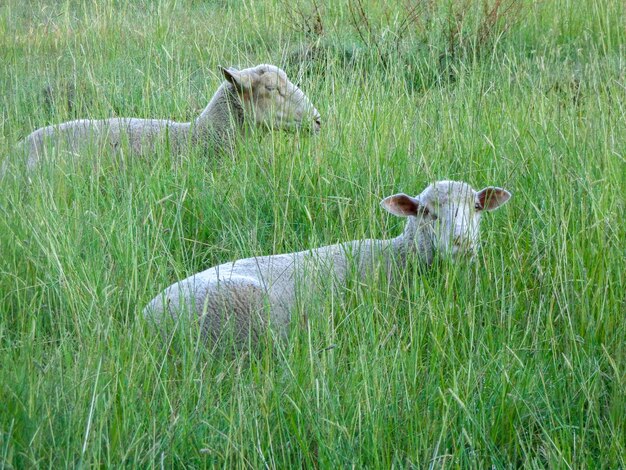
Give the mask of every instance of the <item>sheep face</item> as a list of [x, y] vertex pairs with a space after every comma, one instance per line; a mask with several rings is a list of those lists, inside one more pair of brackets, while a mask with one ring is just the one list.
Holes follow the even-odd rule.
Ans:
[[381, 204], [386, 210], [395, 215], [413, 218], [418, 228], [427, 234], [433, 249], [445, 255], [450, 255], [454, 258], [463, 255], [474, 255], [478, 250], [480, 243], [480, 234], [479, 230], [481, 217], [484, 211], [491, 211], [496, 209], [507, 202], [512, 195], [504, 189], [496, 187], [488, 187], [476, 192], [468, 183], [450, 181], [441, 181], [428, 186], [419, 196], [413, 197], [402, 194], [393, 195], [383, 200]]
[[243, 104], [246, 115], [253, 116], [254, 122], [259, 125], [272, 128], [291, 129], [308, 128], [318, 133], [321, 126], [320, 114], [304, 93], [290, 81], [284, 71], [275, 66], [263, 64], [255, 67], [242, 70], [237, 70], [233, 68], [223, 69], [224, 76], [237, 90]]

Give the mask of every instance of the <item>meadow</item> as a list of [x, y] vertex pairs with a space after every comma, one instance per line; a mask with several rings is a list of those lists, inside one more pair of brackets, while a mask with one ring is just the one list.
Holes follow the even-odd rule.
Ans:
[[[363, 0], [296, 2], [273, 0], [37, 1], [6, 0], [0, 4], [0, 153], [14, 168], [0, 183], [0, 468], [64, 467], [387, 468], [626, 468], [626, 44], [626, 4], [616, 0], [381, 2]], [[413, 262], [394, 284], [382, 279], [350, 282], [341, 292], [330, 291], [295, 314], [287, 342], [269, 332], [257, 349], [229, 353], [211, 350], [188, 328], [179, 328], [166, 343], [140, 315], [147, 302], [170, 283], [213, 265], [243, 257], [295, 251], [360, 238], [391, 238], [401, 233], [403, 222], [380, 209], [380, 199], [398, 192], [417, 194], [431, 182], [443, 179], [464, 180], [476, 188], [499, 185], [514, 193], [510, 203], [482, 220], [483, 250], [473, 262], [440, 260], [428, 270]], [[318, 134], [252, 131], [239, 140], [234, 153], [220, 156], [190, 152], [175, 158], [164, 147], [149, 158], [91, 153], [46, 164], [26, 175], [14, 145], [37, 127], [82, 117], [133, 116], [190, 120], [202, 110], [223, 78], [218, 65], [246, 67], [260, 63], [281, 65], [322, 113], [322, 131]]]

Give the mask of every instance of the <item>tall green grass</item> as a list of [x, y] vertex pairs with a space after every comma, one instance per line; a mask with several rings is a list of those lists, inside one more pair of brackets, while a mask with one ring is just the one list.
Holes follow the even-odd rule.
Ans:
[[[626, 147], [624, 6], [619, 1], [528, 2], [524, 16], [486, 50], [458, 58], [454, 80], [441, 77], [438, 60], [446, 9], [433, 11], [435, 26], [425, 33], [416, 26], [384, 65], [367, 50], [349, 65], [335, 56], [310, 73], [288, 69], [323, 115], [320, 136], [258, 132], [239, 142], [236, 155], [211, 160], [192, 151], [177, 159], [163, 149], [149, 158], [89, 154], [2, 179], [0, 195], [0, 455], [3, 467], [117, 466], [330, 467], [626, 467], [625, 230]], [[0, 153], [16, 163], [15, 143], [37, 127], [78, 117], [138, 116], [191, 120], [204, 106], [220, 82], [218, 65], [284, 64], [291, 50], [307, 40], [285, 24], [284, 2], [105, 1], [27, 2], [11, 0], [0, 5]], [[167, 345], [141, 318], [141, 308], [166, 285], [209, 266], [241, 257], [293, 251], [358, 238], [396, 236], [403, 224], [380, 210], [379, 199], [399, 191], [415, 194], [437, 179], [461, 179], [478, 188], [492, 184], [506, 187], [515, 195], [507, 206], [483, 219], [483, 248], [475, 263], [438, 263], [429, 271], [413, 263], [393, 286], [380, 275], [317, 299], [296, 312], [288, 342], [268, 336], [253, 353], [216, 354], [196, 342], [192, 331], [179, 330]], [[350, 26], [347, 4], [324, 3], [324, 43], [364, 49]]]

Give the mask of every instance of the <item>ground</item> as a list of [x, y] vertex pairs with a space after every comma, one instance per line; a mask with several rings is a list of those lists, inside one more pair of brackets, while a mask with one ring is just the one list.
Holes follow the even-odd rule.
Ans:
[[[5, 1], [0, 6], [0, 152], [17, 170], [0, 181], [0, 467], [71, 466], [306, 467], [626, 467], [626, 330], [625, 321], [626, 58], [625, 5], [617, 0], [497, 1], [408, 2], [388, 5], [366, 0], [336, 2], [236, 1]], [[258, 348], [238, 352], [215, 350], [197, 342], [192, 325], [181, 326], [166, 343], [140, 316], [145, 304], [168, 284], [210, 266], [242, 257], [294, 251], [352, 239], [396, 237], [403, 223], [378, 207], [381, 199], [398, 191], [416, 195], [430, 182], [442, 179], [466, 180], [476, 188], [497, 184], [514, 193], [508, 205], [484, 218], [482, 251], [473, 262], [438, 261], [428, 272], [415, 262], [392, 286], [381, 276], [323, 296], [298, 311], [287, 340], [267, 334]], [[29, 176], [20, 171], [16, 143], [35, 128], [80, 117], [130, 116], [190, 120], [201, 111], [221, 81], [219, 65], [244, 67], [260, 63], [282, 65], [320, 111], [323, 123], [320, 135], [256, 132], [242, 138], [232, 156], [206, 156], [193, 151], [177, 159], [165, 147], [149, 158], [94, 153], [59, 158]]]

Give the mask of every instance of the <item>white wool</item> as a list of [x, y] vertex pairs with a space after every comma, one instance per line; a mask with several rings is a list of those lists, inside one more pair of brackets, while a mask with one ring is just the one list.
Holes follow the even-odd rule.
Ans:
[[269, 317], [272, 327], [281, 329], [288, 324], [300, 293], [314, 293], [319, 287], [320, 276], [326, 279], [332, 278], [336, 285], [344, 284], [351, 267], [355, 267], [362, 279], [376, 266], [385, 271], [389, 277], [412, 257], [430, 264], [436, 251], [448, 252], [453, 256], [472, 254], [478, 249], [480, 217], [483, 211], [496, 209], [511, 197], [505, 189], [490, 187], [477, 192], [466, 183], [444, 181], [428, 186], [417, 198], [399, 194], [384, 199], [380, 204], [394, 215], [409, 217], [404, 232], [392, 240], [357, 240], [294, 253], [248, 258], [222, 264], [189, 277], [170, 286], [152, 300], [144, 310], [144, 316], [159, 323], [169, 319], [176, 321], [184, 315], [199, 320], [204, 335], [216, 339], [223, 335], [226, 325], [233, 327], [238, 341], [244, 341], [249, 335], [256, 336]]
[[319, 114], [304, 93], [288, 79], [284, 71], [274, 66], [264, 64], [239, 71], [232, 68], [222, 70], [226, 80], [218, 89], [208, 105], [194, 121], [183, 123], [168, 120], [129, 118], [114, 118], [102, 120], [80, 119], [38, 129], [25, 138], [19, 145], [27, 155], [26, 165], [29, 170], [33, 169], [44, 156], [48, 148], [62, 149], [72, 155], [84, 153], [89, 149], [100, 149], [105, 147], [114, 152], [127, 142], [131, 153], [139, 155], [148, 155], [154, 153], [157, 147], [167, 144], [174, 155], [182, 153], [191, 145], [218, 152], [231, 149], [235, 135], [242, 130], [246, 123], [272, 128], [292, 129], [308, 125], [318, 131], [320, 125]]

